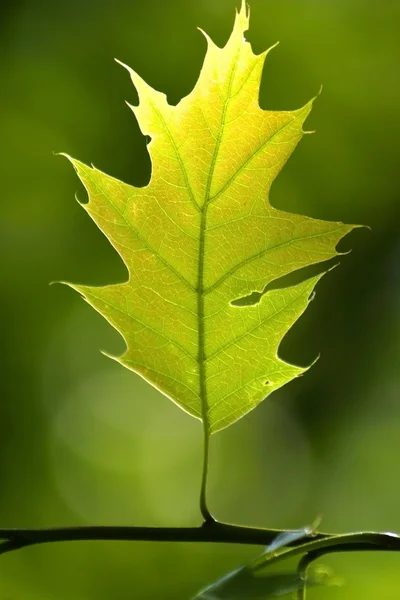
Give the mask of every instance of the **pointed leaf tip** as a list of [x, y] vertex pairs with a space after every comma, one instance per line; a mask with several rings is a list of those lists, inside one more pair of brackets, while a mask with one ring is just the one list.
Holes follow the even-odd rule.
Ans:
[[250, 15], [250, 7], [246, 0], [242, 0], [241, 9], [240, 8], [240, 13], [244, 18], [249, 19]]
[[118, 64], [124, 68], [129, 72], [131, 71], [131, 69], [128, 65], [124, 63], [120, 60], [118, 58], [114, 58], [114, 61]]
[[115, 62], [121, 66], [130, 74], [131, 80], [135, 87], [139, 95], [145, 91], [150, 91], [155, 92], [145, 81], [141, 76], [128, 65], [119, 60], [120, 59], [114, 58]]
[[207, 42], [207, 45], [210, 46], [215, 46], [214, 42], [213, 41], [207, 33], [201, 27], [197, 27], [198, 31], [203, 35]]
[[243, 0], [239, 12], [236, 8], [236, 15], [234, 29], [232, 33], [232, 36], [239, 33], [242, 35], [249, 29], [250, 10], [249, 6], [246, 1], [247, 0]]

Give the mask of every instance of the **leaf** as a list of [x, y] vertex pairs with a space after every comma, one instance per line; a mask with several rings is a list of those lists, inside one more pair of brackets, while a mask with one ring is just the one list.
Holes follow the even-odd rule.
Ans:
[[126, 265], [129, 275], [128, 282], [102, 287], [72, 286], [122, 334], [128, 349], [117, 361], [145, 378], [190, 414], [202, 420], [209, 434], [228, 426], [247, 413], [272, 392], [307, 370], [284, 362], [277, 354], [282, 338], [304, 311], [320, 275], [291, 286], [262, 293], [257, 304], [242, 307], [232, 303], [255, 292], [262, 292], [267, 285], [294, 271], [336, 257], [336, 244], [354, 227], [276, 210], [267, 200], [271, 184], [303, 135], [303, 124], [311, 109], [313, 100], [295, 111], [270, 111], [259, 108], [258, 97], [263, 65], [268, 51], [256, 56], [244, 36], [250, 18], [244, 1], [235, 21], [233, 32], [224, 48], [217, 47], [205, 33], [208, 49], [198, 81], [192, 92], [175, 106], [168, 104], [166, 96], [155, 90], [127, 66], [139, 96], [139, 105], [132, 108], [144, 135], [152, 137], [148, 147], [152, 163], [152, 175], [148, 186], [137, 188], [126, 184], [94, 168], [70, 158], [88, 192], [89, 201], [84, 208], [113, 245]]
[[[337, 585], [338, 581], [326, 568], [315, 570], [313, 574], [308, 574], [305, 578], [297, 571], [274, 573], [267, 569], [262, 570], [265, 565], [265, 555], [271, 552], [269, 547], [262, 555], [254, 559], [248, 564], [233, 570], [199, 592], [192, 600], [266, 600], [272, 597], [282, 597], [304, 588], [304, 587]], [[311, 526], [303, 529], [285, 533], [277, 537], [277, 547], [308, 536], [313, 530]]]
[[305, 585], [309, 587], [316, 586], [338, 585], [339, 580], [333, 577], [332, 573], [324, 567], [315, 569], [313, 573], [305, 575], [297, 571], [273, 573], [269, 568], [269, 559], [275, 555], [276, 551], [284, 549], [288, 545], [296, 541], [310, 538], [315, 532], [320, 521], [319, 517], [312, 524], [297, 530], [281, 531], [269, 545], [262, 554], [252, 560], [246, 565], [233, 570], [199, 592], [192, 600], [265, 600], [269, 598], [286, 596], [296, 591], [303, 590]]
[[289, 545], [296, 541], [311, 537], [315, 534], [321, 518], [317, 517], [312, 524], [296, 530], [285, 530], [279, 533], [267, 547], [264, 553], [257, 559], [257, 563], [253, 563], [253, 568], [261, 568], [264, 564], [264, 558], [269, 555], [273, 555], [276, 551]]
[[298, 573], [294, 572], [270, 574], [262, 577], [258, 577], [250, 571], [247, 567], [243, 567], [229, 573], [213, 584], [204, 589], [192, 599], [195, 600], [266, 600], [272, 597], [278, 597], [286, 596], [304, 587], [304, 581]]

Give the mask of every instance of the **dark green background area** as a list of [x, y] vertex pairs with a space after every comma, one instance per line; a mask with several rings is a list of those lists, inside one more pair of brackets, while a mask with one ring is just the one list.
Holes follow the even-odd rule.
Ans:
[[[64, 151], [134, 185], [144, 185], [151, 173], [145, 142], [125, 101], [137, 98], [126, 73], [112, 60], [114, 56], [134, 67], [152, 86], [167, 93], [170, 102], [176, 102], [194, 86], [205, 51], [205, 41], [195, 27], [203, 28], [222, 46], [232, 28], [235, 0], [95, 0], [60, 2], [20, 0], [2, 4], [0, 19], [1, 49], [1, 205], [0, 232], [1, 272], [0, 519], [2, 527], [89, 524], [186, 525], [199, 523], [198, 494], [201, 459], [201, 426], [139, 378], [100, 354], [99, 348], [115, 354], [123, 350], [121, 338], [69, 288], [48, 283], [61, 280], [98, 285], [125, 280], [127, 274], [116, 253], [74, 199], [86, 197], [68, 161], [52, 153]], [[400, 530], [400, 373], [399, 107], [400, 3], [396, 0], [253, 0], [249, 39], [258, 53], [278, 40], [280, 44], [267, 59], [260, 104], [271, 109], [297, 109], [325, 85], [307, 125], [318, 134], [305, 137], [272, 188], [271, 201], [277, 207], [315, 217], [369, 225], [372, 231], [358, 230], [346, 239], [342, 249], [354, 248], [318, 286], [315, 301], [281, 345], [281, 356], [304, 366], [320, 355], [318, 363], [302, 378], [285, 387], [240, 422], [212, 439], [210, 506], [218, 519], [272, 527], [299, 527], [322, 515], [322, 529], [334, 531], [355, 529]], [[120, 543], [80, 543], [27, 549], [1, 558], [0, 598], [31, 600], [188, 599], [196, 590], [258, 552], [253, 548]], [[330, 557], [323, 561], [346, 580], [345, 588], [310, 591], [310, 599], [392, 599], [400, 597], [400, 555], [360, 555]]]

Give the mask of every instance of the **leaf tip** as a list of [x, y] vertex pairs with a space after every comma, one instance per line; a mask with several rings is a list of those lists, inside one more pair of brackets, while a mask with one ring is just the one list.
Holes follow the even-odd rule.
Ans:
[[322, 278], [325, 274], [330, 272], [337, 268], [340, 264], [340, 262], [338, 262], [329, 267], [326, 271], [322, 273], [320, 277]]
[[356, 225], [352, 225], [350, 230], [349, 231], [349, 232], [356, 229], [368, 229], [366, 230], [372, 231], [372, 227], [368, 225], [362, 225], [358, 224]]
[[129, 66], [124, 63], [117, 58], [114, 58], [114, 61], [118, 64], [124, 68], [129, 72], [132, 70]]
[[137, 104], [136, 106], [132, 104], [128, 101], [125, 101], [125, 104], [131, 109], [134, 114], [135, 112], [135, 111], [137, 107]]
[[321, 84], [319, 89], [317, 93], [310, 99], [306, 106], [308, 106], [312, 107], [312, 106], [314, 103], [319, 97], [322, 93], [323, 89], [323, 84]]
[[311, 523], [310, 528], [311, 529], [310, 533], [311, 535], [315, 535], [321, 523], [323, 518], [322, 514], [317, 514], [313, 522]]
[[78, 175], [79, 177], [79, 165], [81, 165], [83, 164], [79, 161], [75, 159], [68, 154], [63, 152], [60, 152], [55, 155], [60, 156], [61, 156], [65, 158], [71, 163]]
[[104, 356], [108, 358], [117, 362], [120, 362], [120, 357], [113, 355], [108, 352], [104, 350], [100, 350], [100, 353]]
[[115, 58], [114, 60], [125, 69], [127, 70], [130, 76], [132, 82], [135, 87], [139, 97], [139, 103], [150, 101], [150, 104], [156, 104], [160, 107], [164, 107], [164, 105], [168, 105], [167, 97], [166, 94], [160, 92], [150, 86], [137, 72], [127, 65], [118, 59]]
[[197, 26], [198, 31], [203, 35], [206, 40], [208, 45], [211, 46], [215, 45], [213, 41], [207, 33], [202, 28], [198, 27]]
[[266, 53], [268, 53], [277, 47], [280, 43], [279, 39], [278, 41], [277, 41], [271, 46], [266, 50]]
[[53, 155], [56, 156], [60, 156], [66, 158], [72, 163], [73, 163], [74, 159], [68, 154], [64, 152], [53, 152]]
[[[306, 109], [307, 107], [309, 112], [310, 112], [313, 106], [314, 102], [318, 99], [322, 92], [323, 88], [323, 84], [322, 83], [318, 91], [308, 102], [305, 106]], [[315, 133], [315, 130], [305, 131], [303, 129], [303, 133], [306, 134], [311, 134]]]
[[[316, 357], [307, 368], [306, 370], [308, 370], [314, 366], [320, 359], [321, 355], [321, 353], [318, 353]], [[297, 376], [301, 376], [304, 374], [302, 373], [299, 375]], [[318, 524], [319, 526], [319, 523]]]
[[57, 280], [49, 282], [48, 286], [59, 285], [66, 286], [76, 290], [79, 291], [74, 285], [66, 281], [62, 280]]
[[236, 15], [234, 28], [232, 34], [231, 39], [237, 39], [237, 35], [239, 38], [243, 38], [243, 34], [248, 30], [249, 26], [250, 10], [246, 0], [242, 0], [240, 11], [236, 7]]
[[115, 62], [124, 68], [129, 74], [132, 82], [136, 88], [139, 94], [140, 94], [141, 91], [144, 91], [144, 89], [150, 87], [146, 83], [133, 69], [123, 62], [116, 58], [114, 58]]
[[240, 11], [238, 14], [244, 18], [248, 20], [249, 20], [250, 14], [250, 7], [247, 2], [246, 0], [242, 0]]

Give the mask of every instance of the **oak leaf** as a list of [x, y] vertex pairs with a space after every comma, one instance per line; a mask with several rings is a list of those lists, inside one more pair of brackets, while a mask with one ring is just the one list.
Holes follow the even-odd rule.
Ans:
[[269, 203], [268, 197], [271, 184], [304, 134], [303, 125], [312, 108], [313, 100], [294, 112], [261, 110], [258, 100], [260, 83], [266, 52], [256, 56], [244, 36], [249, 24], [248, 10], [244, 1], [227, 44], [219, 49], [205, 33], [208, 48], [199, 78], [192, 92], [175, 106], [169, 104], [165, 95], [155, 90], [127, 66], [139, 96], [139, 106], [131, 106], [144, 135], [152, 137], [148, 147], [152, 164], [151, 180], [145, 187], [133, 187], [76, 160], [71, 160], [89, 195], [89, 202], [83, 206], [120, 255], [130, 273], [128, 282], [102, 287], [71, 285], [121, 333], [126, 343], [126, 352], [116, 360], [146, 379], [190, 414], [202, 420], [208, 432], [212, 433], [233, 423], [252, 409], [271, 393], [305, 371], [278, 358], [278, 348], [287, 331], [305, 310], [320, 275], [291, 286], [261, 294], [256, 304], [239, 306], [235, 301], [256, 292], [261, 293], [267, 285], [294, 271], [337, 256], [336, 245], [354, 227], [340, 223], [323, 221], [278, 210]]

